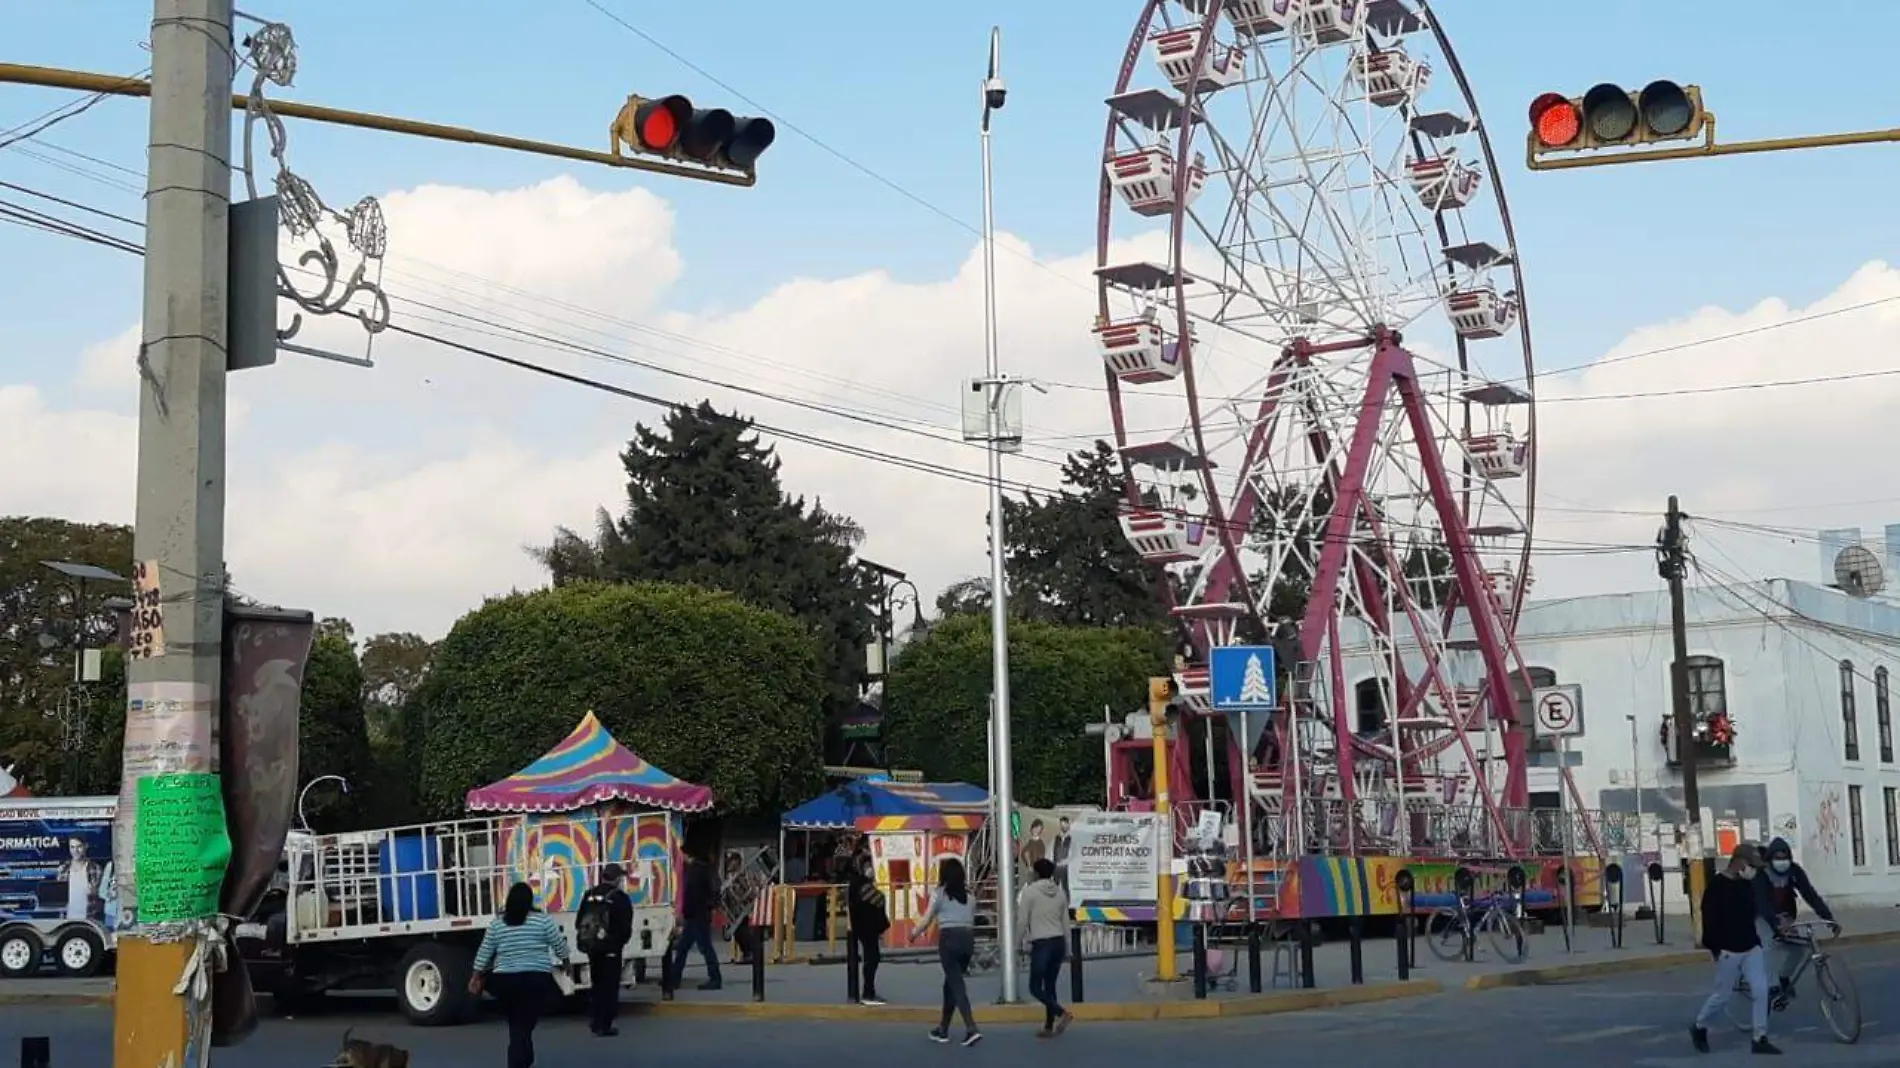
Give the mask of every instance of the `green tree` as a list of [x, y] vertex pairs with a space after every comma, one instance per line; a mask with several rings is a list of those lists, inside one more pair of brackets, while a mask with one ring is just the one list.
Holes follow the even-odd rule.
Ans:
[[425, 678], [435, 653], [436, 645], [413, 633], [391, 632], [371, 636], [363, 642], [360, 657], [364, 680], [365, 709], [368, 716], [372, 741], [379, 742], [396, 737], [399, 714]]
[[800, 621], [815, 639], [827, 688], [827, 709], [835, 716], [854, 710], [863, 673], [863, 651], [874, 631], [878, 584], [852, 558], [864, 532], [850, 519], [785, 494], [779, 476], [781, 462], [773, 449], [762, 444], [749, 419], [716, 411], [708, 401], [694, 407], [671, 410], [658, 430], [639, 425], [622, 458], [628, 479], [626, 508], [617, 522], [601, 510], [593, 539], [561, 527], [549, 545], [532, 549], [557, 585], [595, 580], [685, 583], [730, 592], [753, 606], [784, 613]]
[[305, 810], [313, 826], [334, 829], [366, 817], [372, 810], [360, 801], [372, 787], [372, 761], [364, 707], [364, 675], [350, 636], [354, 630], [344, 619], [322, 619], [305, 670], [299, 720], [299, 786], [325, 775], [340, 775], [350, 783], [350, 795], [327, 789], [312, 790]]
[[[47, 561], [92, 564], [129, 577], [132, 570], [132, 533], [129, 527], [111, 524], [83, 524], [45, 517], [0, 516], [0, 765], [14, 766], [15, 773], [36, 793], [94, 791], [117, 792], [117, 752], [107, 765], [95, 758], [107, 741], [115, 714], [122, 722], [123, 676], [109, 657], [106, 677], [95, 683], [73, 683], [74, 653], [82, 636], [88, 648], [100, 648], [114, 641], [117, 621], [103, 601], [130, 593], [129, 584], [87, 582], [81, 603], [78, 584], [43, 565]], [[61, 747], [66, 720], [60, 711], [76, 709], [83, 713], [82, 748], [75, 754]]]
[[463, 617], [439, 646], [435, 661], [405, 715], [405, 731], [420, 740], [423, 803], [432, 815], [461, 812], [466, 790], [512, 774], [561, 740], [589, 709], [627, 746], [671, 774], [712, 787], [722, 812], [774, 815], [821, 789], [824, 680], [810, 631], [786, 615], [750, 606], [725, 593], [665, 583], [604, 584], [578, 583], [496, 599]]
[[1004, 500], [1006, 564], [1012, 616], [1058, 623], [1103, 626], [1151, 626], [1168, 622], [1158, 583], [1165, 580], [1160, 569], [1143, 562], [1122, 534], [1118, 515], [1126, 500], [1120, 458], [1106, 441], [1096, 441], [1093, 448], [1072, 453], [1063, 463], [1062, 490], [1046, 497], [1027, 493], [1022, 501]]
[[[1146, 679], [1164, 669], [1169, 645], [1160, 629], [1066, 626], [1025, 619], [1011, 625], [1009, 646], [1015, 783], [1018, 800], [1033, 805], [1091, 802], [1103, 796], [1101, 740], [1084, 734], [1087, 725], [1100, 722], [1104, 705], [1121, 714], [1145, 701]], [[887, 731], [896, 764], [920, 769], [929, 780], [983, 783], [987, 774], [986, 727], [990, 689], [991, 640], [986, 619], [961, 614], [947, 619], [909, 646], [895, 662], [887, 686]]]

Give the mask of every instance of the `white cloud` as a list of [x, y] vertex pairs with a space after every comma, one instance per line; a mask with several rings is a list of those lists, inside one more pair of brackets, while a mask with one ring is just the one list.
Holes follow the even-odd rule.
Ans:
[[[764, 421], [893, 456], [981, 475], [981, 453], [956, 441], [959, 381], [982, 370], [981, 262], [974, 250], [951, 277], [918, 284], [875, 272], [842, 279], [789, 281], [743, 311], [702, 315], [666, 308], [666, 289], [682, 273], [669, 206], [646, 190], [606, 194], [563, 179], [502, 193], [432, 185], [387, 196], [392, 256], [385, 283], [398, 300], [396, 321], [669, 399], [706, 397]], [[545, 539], [555, 523], [587, 527], [595, 504], [617, 509], [623, 478], [616, 456], [636, 421], [656, 422], [659, 410], [390, 333], [377, 339], [373, 372], [296, 356], [234, 378], [228, 557], [239, 586], [260, 597], [354, 618], [361, 628], [440, 632], [484, 595], [542, 581], [522, 544]], [[1542, 535], [1563, 541], [1648, 541], [1654, 519], [1559, 512], [1562, 505], [1655, 512], [1669, 492], [1700, 513], [1899, 495], [1877, 445], [1900, 397], [1900, 379], [1623, 402], [1559, 403], [1561, 395], [1637, 392], [1879, 369], [1900, 341], [1900, 302], [1658, 356], [1616, 362], [1544, 384]], [[0, 425], [24, 428], [22, 462], [0, 469], [0, 496], [9, 511], [126, 520], [132, 512], [136, 329], [86, 350], [73, 382], [97, 400], [55, 411], [45, 397], [60, 381], [0, 387]], [[796, 443], [783, 443], [786, 486], [856, 518], [869, 532], [865, 555], [908, 571], [927, 592], [984, 568], [983, 487]], [[1017, 374], [1093, 387], [1102, 374], [1087, 331], [1095, 313], [1092, 252], [1036, 265], [1008, 238], [997, 258], [1003, 367]], [[1873, 263], [1813, 307], [1796, 310], [1771, 301], [1737, 314], [1715, 309], [1636, 331], [1606, 359], [1900, 294], [1900, 272]], [[1009, 479], [1053, 487], [1059, 455], [1109, 426], [1104, 394], [1088, 388], [1029, 395], [1030, 453], [1008, 461]], [[1540, 594], [1561, 595], [1651, 584], [1645, 558], [1539, 559]], [[483, 335], [468, 314], [516, 325], [677, 372], [726, 381], [776, 399], [718, 389], [655, 369]], [[1801, 545], [1776, 558], [1722, 535], [1738, 566], [1807, 573], [1816, 552]], [[313, 321], [299, 341], [360, 354], [364, 339], [350, 320]], [[1873, 516], [1788, 513], [1766, 519], [1799, 527], [1900, 515], [1900, 502]], [[781, 403], [803, 401], [913, 428], [920, 437]], [[1166, 406], [1138, 401], [1131, 426], [1166, 427]], [[1159, 258], [1152, 238], [1116, 251], [1115, 259]]]

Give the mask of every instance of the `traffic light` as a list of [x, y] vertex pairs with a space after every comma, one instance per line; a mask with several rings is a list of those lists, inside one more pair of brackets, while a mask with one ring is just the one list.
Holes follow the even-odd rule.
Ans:
[[1535, 98], [1530, 107], [1529, 152], [1533, 159], [1543, 155], [1694, 139], [1713, 118], [1704, 111], [1700, 88], [1659, 79], [1634, 93], [1609, 82], [1597, 85], [1579, 97], [1569, 98], [1557, 93], [1546, 93]]
[[711, 167], [753, 172], [757, 160], [774, 141], [776, 133], [773, 122], [764, 118], [737, 116], [722, 108], [696, 109], [688, 97], [676, 94], [658, 98], [630, 96], [611, 127], [616, 154], [623, 144], [636, 151], [688, 160]]

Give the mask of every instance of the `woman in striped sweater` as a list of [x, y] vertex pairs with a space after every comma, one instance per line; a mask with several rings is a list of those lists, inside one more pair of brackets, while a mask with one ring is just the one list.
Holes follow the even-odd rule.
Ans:
[[533, 908], [533, 889], [523, 881], [509, 887], [502, 913], [490, 923], [476, 955], [470, 991], [478, 995], [486, 988], [503, 1007], [509, 1030], [507, 1068], [533, 1068], [535, 1057], [532, 1036], [541, 1015], [558, 1001], [561, 992], [553, 976], [554, 967], [568, 963], [569, 951], [566, 937], [550, 916]]

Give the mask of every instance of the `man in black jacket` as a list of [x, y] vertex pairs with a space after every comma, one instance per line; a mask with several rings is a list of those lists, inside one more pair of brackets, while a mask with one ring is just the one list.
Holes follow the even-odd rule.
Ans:
[[1763, 950], [1756, 927], [1758, 911], [1753, 876], [1764, 864], [1758, 847], [1745, 842], [1734, 850], [1725, 870], [1710, 880], [1701, 902], [1701, 942], [1716, 961], [1714, 985], [1690, 1029], [1693, 1045], [1698, 1052], [1709, 1052], [1708, 1024], [1720, 1016], [1736, 989], [1738, 980], [1746, 979], [1752, 1004], [1752, 1053], [1780, 1055], [1781, 1051], [1768, 1041], [1769, 989]]
[[687, 957], [694, 947], [698, 947], [706, 963], [708, 979], [697, 988], [706, 992], [722, 989], [722, 979], [713, 932], [713, 915], [720, 897], [720, 884], [712, 865], [696, 853], [689, 853], [682, 880], [682, 896], [679, 927], [663, 982], [662, 999], [671, 1000], [675, 989], [681, 984]]
[[581, 947], [588, 957], [590, 981], [590, 1031], [600, 1038], [619, 1034], [615, 1025], [619, 1004], [624, 948], [631, 939], [633, 914], [631, 902], [623, 887], [625, 872], [619, 864], [609, 863], [602, 868], [600, 882], [585, 894], [577, 911], [577, 935], [589, 944]]

